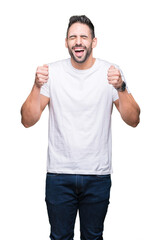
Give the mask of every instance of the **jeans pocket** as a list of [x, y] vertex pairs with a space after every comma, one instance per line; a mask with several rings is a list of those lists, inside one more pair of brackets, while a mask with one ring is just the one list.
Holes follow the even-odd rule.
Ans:
[[96, 175], [98, 181], [110, 181], [111, 179], [111, 175], [109, 174], [105, 174], [107, 175]]

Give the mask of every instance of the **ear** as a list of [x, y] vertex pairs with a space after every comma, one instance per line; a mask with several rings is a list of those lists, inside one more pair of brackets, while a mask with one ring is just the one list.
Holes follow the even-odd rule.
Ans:
[[94, 38], [92, 42], [92, 48], [95, 48], [97, 45], [97, 38]]
[[68, 48], [67, 38], [65, 38], [65, 47]]

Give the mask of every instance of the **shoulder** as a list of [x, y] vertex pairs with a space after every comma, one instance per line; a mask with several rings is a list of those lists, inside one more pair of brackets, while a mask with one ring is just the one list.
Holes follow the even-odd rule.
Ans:
[[69, 60], [67, 59], [62, 59], [64, 60], [60, 60], [58, 61], [52, 62], [48, 64], [49, 68], [48, 67], [49, 71], [49, 76], [50, 80], [60, 79], [60, 76], [64, 75], [66, 72], [68, 68], [69, 62]]
[[97, 60], [100, 66], [107, 68], [108, 68], [112, 65], [118, 68], [120, 67], [114, 63], [110, 62], [109, 61], [98, 58], [97, 59]]
[[68, 63], [68, 59], [62, 59], [64, 60], [60, 60], [53, 62], [49, 63], [48, 65], [50, 69], [54, 69], [52, 68], [56, 69], [54, 68], [60, 68], [67, 64]]

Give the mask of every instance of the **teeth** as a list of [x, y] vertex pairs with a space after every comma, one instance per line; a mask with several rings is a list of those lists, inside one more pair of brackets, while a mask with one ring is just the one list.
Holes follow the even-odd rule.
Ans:
[[84, 49], [75, 49], [76, 52], [84, 51]]

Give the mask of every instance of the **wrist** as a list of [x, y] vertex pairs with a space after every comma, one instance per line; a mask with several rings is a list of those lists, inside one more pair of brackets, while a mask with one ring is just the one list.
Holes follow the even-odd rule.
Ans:
[[120, 87], [115, 89], [118, 91], [119, 92], [124, 92], [126, 88], [126, 83], [123, 81]]
[[41, 87], [40, 85], [36, 83], [36, 80], [33, 87], [36, 91], [37, 90], [40, 91]]

